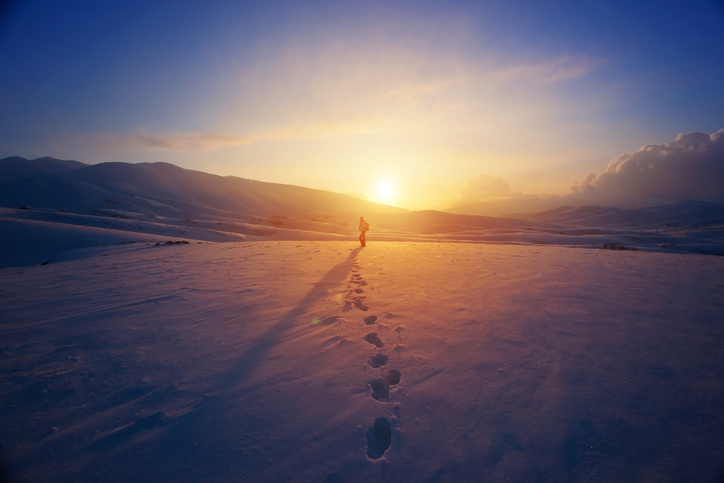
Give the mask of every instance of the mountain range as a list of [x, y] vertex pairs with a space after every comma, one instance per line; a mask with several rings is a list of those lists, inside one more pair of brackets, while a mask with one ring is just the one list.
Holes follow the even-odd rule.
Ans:
[[214, 242], [265, 240], [356, 239], [358, 218], [363, 215], [372, 227], [367, 240], [403, 241], [408, 240], [496, 243], [550, 244], [589, 247], [626, 247], [642, 250], [724, 253], [724, 204], [692, 201], [634, 209], [593, 206], [573, 207], [567, 206], [545, 211], [494, 217], [426, 210], [412, 211], [328, 191], [194, 171], [166, 163], [102, 163], [93, 165], [48, 157], [29, 160], [15, 156], [0, 160], [0, 267], [39, 263], [74, 249], [103, 244], [131, 242], [158, 242], [169, 239]]

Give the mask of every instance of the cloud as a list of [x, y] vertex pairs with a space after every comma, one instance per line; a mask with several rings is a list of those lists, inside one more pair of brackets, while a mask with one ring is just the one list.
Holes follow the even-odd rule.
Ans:
[[318, 139], [376, 131], [382, 129], [382, 121], [375, 118], [350, 118], [337, 121], [315, 122], [253, 132], [245, 136], [239, 136], [211, 133], [159, 134], [142, 131], [132, 134], [98, 133], [83, 137], [70, 139], [66, 138], [52, 140], [55, 146], [71, 144], [93, 150], [112, 152], [129, 152], [163, 150], [186, 152], [200, 152], [209, 151], [228, 146], [242, 146], [265, 142]]
[[238, 146], [250, 144], [254, 141], [249, 137], [241, 137], [222, 134], [201, 134], [197, 133], [177, 134], [157, 134], [141, 131], [133, 134], [95, 133], [80, 137], [50, 138], [51, 143], [58, 149], [69, 145], [93, 151], [110, 152], [131, 152], [161, 150], [167, 150], [191, 152], [201, 152], [213, 150], [223, 146], [233, 145]]
[[601, 61], [590, 59], [584, 56], [561, 56], [547, 61], [536, 63], [521, 63], [502, 68], [492, 73], [489, 78], [498, 81], [509, 81], [515, 79], [520, 79], [535, 82], [546, 82], [550, 83], [566, 81], [580, 77], [585, 75], [595, 68]]
[[573, 196], [568, 198], [603, 202], [621, 206], [692, 199], [704, 201], [724, 201], [724, 128], [710, 135], [697, 132], [679, 134], [673, 142], [665, 144], [644, 146], [632, 153], [624, 153], [613, 160], [601, 174], [589, 176], [581, 182], [573, 186]]
[[262, 52], [240, 71], [232, 69], [219, 76], [212, 91], [224, 102], [211, 102], [217, 111], [210, 113], [201, 105], [202, 117], [214, 120], [189, 132], [170, 126], [149, 132], [140, 125], [126, 127], [123, 132], [98, 133], [79, 139], [54, 139], [54, 145], [73, 145], [104, 152], [141, 152], [148, 151], [207, 152], [226, 147], [241, 147], [255, 144], [372, 135], [394, 135], [425, 136], [425, 141], [447, 142], [455, 131], [484, 145], [488, 140], [496, 144], [516, 143], [515, 136], [507, 126], [522, 119], [532, 123], [537, 116], [549, 117], [565, 109], [550, 92], [553, 84], [582, 77], [599, 63], [584, 56], [558, 56], [530, 59], [479, 56], [471, 58], [460, 50], [473, 34], [463, 28], [451, 30], [443, 40], [425, 30], [412, 32], [405, 41], [385, 42], [385, 38], [363, 42], [338, 40], [317, 44], [290, 42]]
[[140, 134], [126, 138], [129, 145], [136, 145], [141, 148], [152, 149], [165, 149], [179, 151], [206, 151], [215, 149], [222, 146], [233, 145], [243, 145], [252, 143], [250, 138], [237, 137], [219, 134], [198, 134], [164, 135]]
[[[365, 134], [396, 134], [425, 135], [426, 139], [446, 137], [449, 132], [476, 133], [478, 142], [485, 145], [486, 138], [500, 144], [515, 142], [506, 124], [534, 123], [537, 117], [542, 122], [582, 108], [580, 104], [571, 105], [562, 101], [557, 85], [584, 77], [602, 62], [585, 56], [566, 55], [532, 59], [488, 56], [471, 56], [423, 35], [419, 42], [403, 42], [386, 43], [379, 40], [353, 43], [338, 39], [322, 44], [297, 43], [266, 52], [236, 75], [230, 75], [218, 90], [227, 100], [217, 119], [239, 128], [239, 132], [303, 130], [305, 125], [316, 126], [353, 119], [375, 119], [376, 123], [359, 132]], [[347, 135], [348, 129], [327, 130], [326, 137]], [[453, 45], [466, 44], [466, 39], [458, 39]], [[254, 139], [266, 139], [260, 135]]]
[[505, 180], [501, 178], [483, 174], [468, 180], [466, 187], [462, 190], [458, 199], [447, 211], [459, 214], [470, 214], [488, 216], [501, 216], [514, 213], [538, 212], [557, 207], [562, 205], [562, 197], [554, 195], [532, 195], [513, 191]]
[[470, 204], [492, 199], [503, 198], [512, 196], [513, 192], [507, 182], [501, 178], [483, 174], [469, 180], [465, 188], [462, 190], [459, 204], [462, 205]]
[[460, 195], [459, 201], [448, 212], [497, 216], [514, 213], [538, 212], [562, 206], [600, 205], [622, 207], [637, 207], [688, 200], [724, 202], [724, 128], [710, 135], [697, 132], [678, 135], [673, 142], [660, 145], [647, 145], [632, 153], [625, 153], [613, 159], [602, 173], [589, 175], [570, 189], [574, 192], [563, 196], [514, 193], [502, 178], [484, 175], [470, 179]]

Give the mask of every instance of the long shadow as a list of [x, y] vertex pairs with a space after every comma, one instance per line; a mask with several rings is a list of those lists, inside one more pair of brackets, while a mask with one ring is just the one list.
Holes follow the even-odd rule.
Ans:
[[[222, 376], [211, 393], [199, 401], [182, 414], [170, 415], [162, 410], [140, 419], [125, 427], [108, 435], [87, 448], [98, 453], [98, 458], [105, 461], [110, 453], [117, 454], [120, 462], [131, 442], [140, 435], [165, 428], [166, 434], [144, 444], [148, 461], [163, 461], [168, 466], [166, 470], [159, 468], [160, 475], [172, 467], [189, 464], [190, 458], [206, 468], [218, 466], [218, 471], [222, 472], [228, 463], [224, 458], [229, 454], [214, 445], [220, 442], [206, 439], [204, 444], [217, 449], [197, 454], [188, 448], [202, 448], [196, 445], [196, 441], [203, 441], [210, 425], [219, 424], [223, 417], [217, 410], [219, 405], [223, 405], [227, 400], [223, 395], [246, 379], [262, 361], [267, 352], [277, 344], [281, 338], [313, 304], [329, 294], [328, 289], [336, 287], [346, 279], [361, 247], [351, 252], [347, 259], [333, 267], [298, 304], [267, 330], [240, 358], [238, 364]], [[137, 471], [133, 468], [126, 468], [128, 478]]]
[[271, 327], [241, 356], [240, 361], [235, 367], [225, 374], [212, 392], [212, 394], [223, 392], [231, 386], [245, 379], [261, 361], [266, 353], [278, 342], [283, 334], [292, 327], [297, 319], [302, 315], [316, 302], [329, 294], [329, 289], [337, 286], [345, 280], [351, 271], [351, 267], [362, 247], [359, 247], [352, 251], [346, 260], [333, 267], [297, 305], [283, 316], [280, 321]]

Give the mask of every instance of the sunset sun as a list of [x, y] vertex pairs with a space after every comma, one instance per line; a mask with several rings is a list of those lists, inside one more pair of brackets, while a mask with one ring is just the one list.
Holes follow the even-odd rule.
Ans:
[[382, 203], [391, 204], [395, 197], [396, 193], [396, 188], [394, 183], [389, 179], [384, 179], [379, 181], [376, 188], [376, 200]]

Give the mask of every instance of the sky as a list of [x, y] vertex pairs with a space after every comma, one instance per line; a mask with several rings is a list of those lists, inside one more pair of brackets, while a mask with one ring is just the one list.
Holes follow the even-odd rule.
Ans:
[[[697, 132], [710, 136], [709, 144], [721, 147], [724, 136], [714, 136], [724, 125], [724, 2], [720, 1], [464, 1], [429, 2], [293, 1], [55, 1], [5, 2], [0, 13], [0, 158], [17, 155], [30, 159], [45, 156], [86, 162], [169, 162], [189, 169], [352, 194], [413, 209], [441, 209], [489, 197], [532, 196], [577, 196], [611, 184], [606, 173], [651, 144], [661, 157], [686, 134]], [[707, 159], [715, 174], [723, 162], [717, 147]]]

